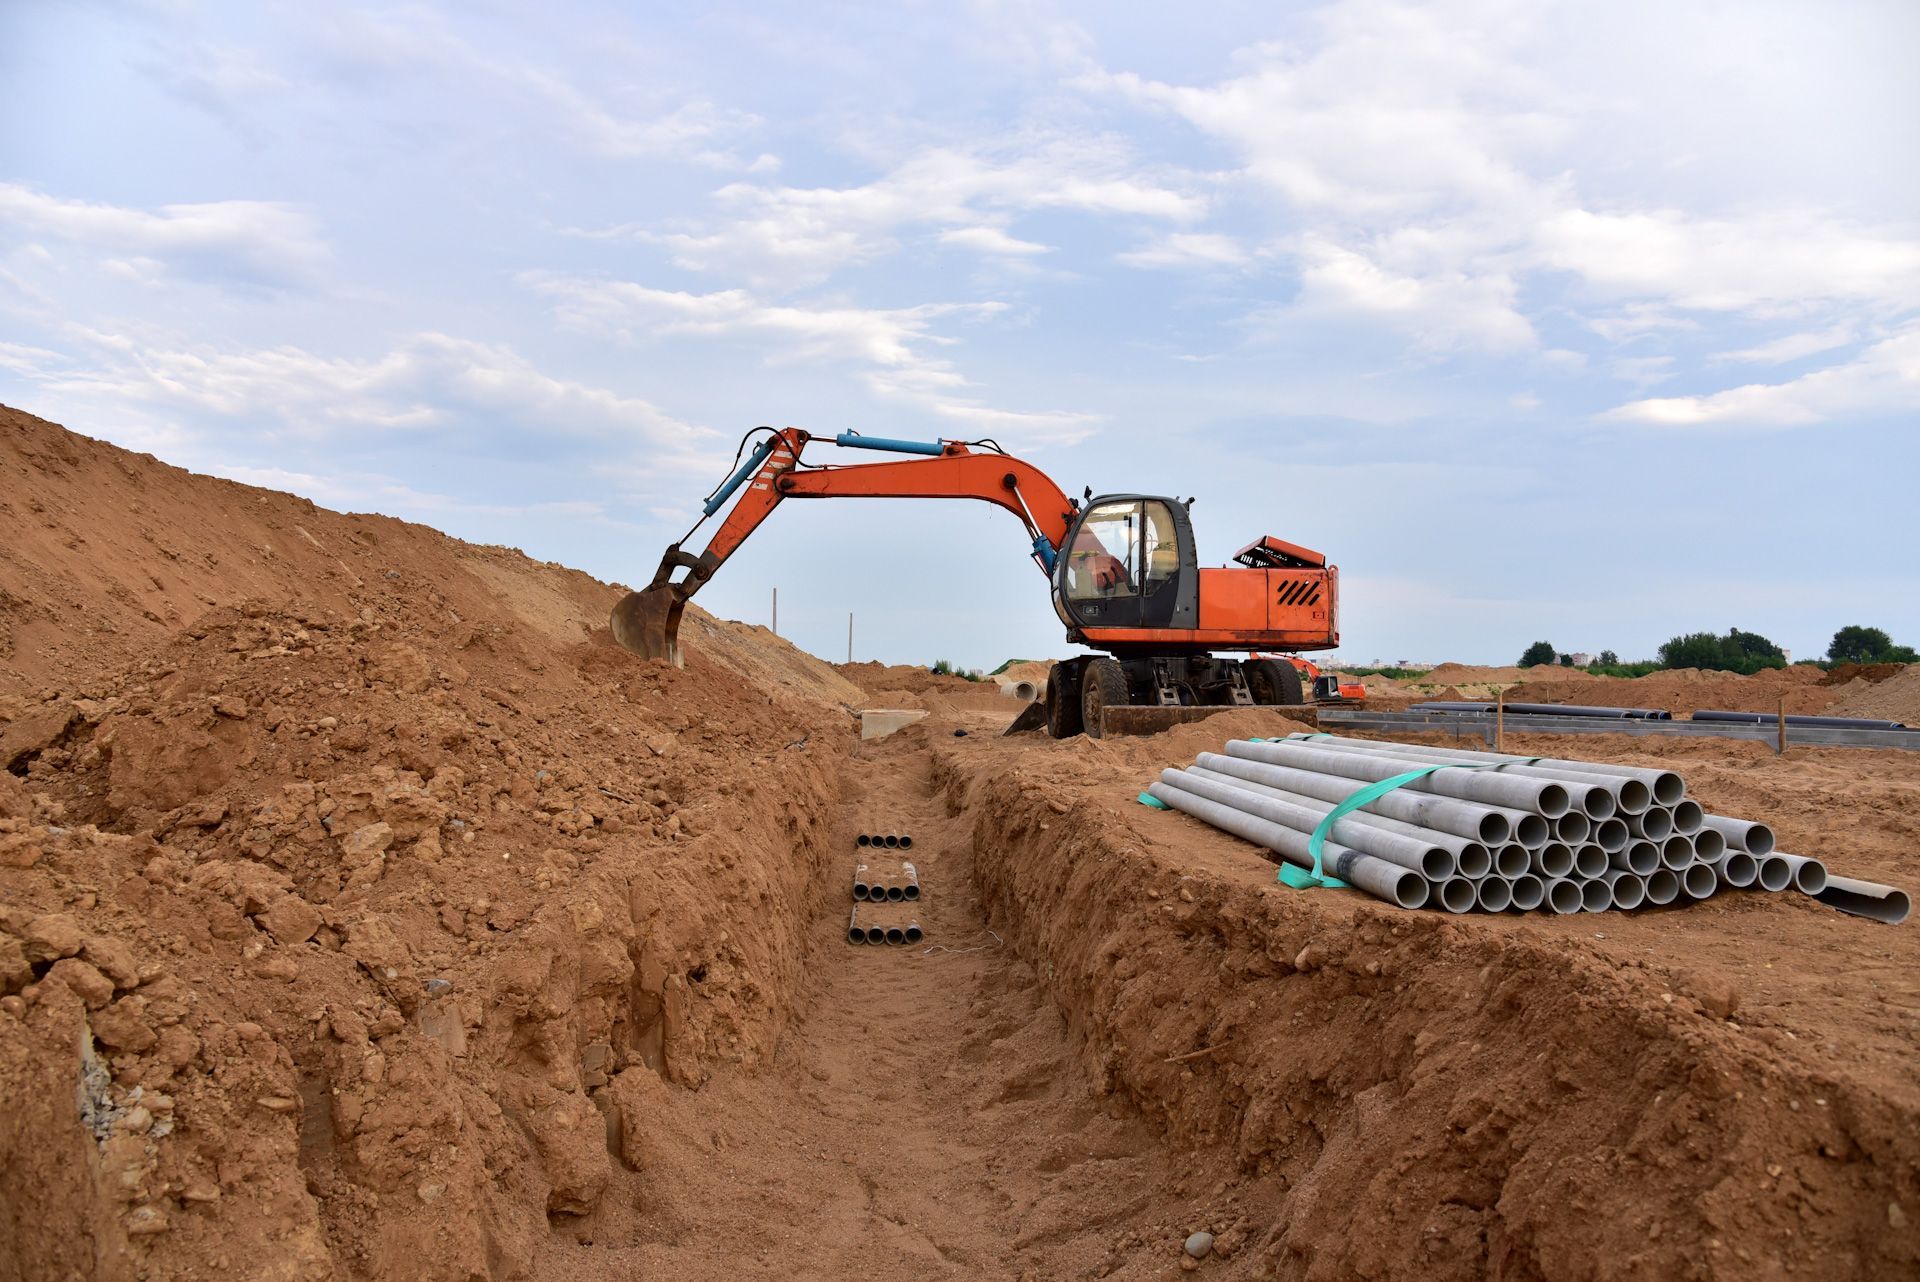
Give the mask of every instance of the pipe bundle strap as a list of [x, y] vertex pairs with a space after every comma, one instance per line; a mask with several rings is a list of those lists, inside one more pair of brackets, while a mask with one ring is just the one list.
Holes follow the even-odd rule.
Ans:
[[[1424, 766], [1367, 785], [1333, 807], [1319, 822], [1309, 838], [1309, 853], [1313, 861], [1312, 871], [1299, 874], [1307, 880], [1300, 888], [1342, 884], [1324, 877], [1322, 866], [1322, 849], [1333, 828], [1342, 817], [1401, 787], [1444, 769], [1454, 768], [1476, 770], [1497, 769], [1499, 765], [1515, 763], [1462, 763], [1454, 762]], [[1307, 736], [1289, 736], [1296, 739]]]

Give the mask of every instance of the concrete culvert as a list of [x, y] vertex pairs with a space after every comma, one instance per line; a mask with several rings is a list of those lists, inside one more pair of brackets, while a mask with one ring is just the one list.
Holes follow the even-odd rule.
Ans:
[[1574, 869], [1574, 852], [1565, 843], [1550, 842], [1529, 853], [1533, 872], [1550, 881], [1567, 877]]
[[[1691, 835], [1696, 860], [1708, 863], [1716, 862], [1723, 857], [1728, 848], [1727, 840], [1723, 834], [1711, 827], [1703, 826], [1700, 830]], [[1770, 837], [1768, 844], [1770, 850], [1771, 844]], [[1755, 853], [1749, 850], [1744, 853]]]
[[1038, 696], [1038, 691], [1033, 682], [1022, 680], [1013, 682], [1007, 689], [1009, 694], [1014, 698], [1024, 702], [1033, 702]]
[[1753, 885], [1758, 875], [1758, 863], [1753, 857], [1742, 852], [1730, 852], [1715, 866], [1720, 880], [1724, 885], [1738, 889], [1745, 889]]
[[1625, 850], [1609, 854], [1609, 861], [1616, 868], [1624, 869], [1640, 877], [1649, 876], [1661, 866], [1660, 849], [1652, 840], [1638, 839], [1629, 843]]
[[1453, 877], [1433, 884], [1433, 892], [1443, 910], [1452, 913], [1466, 913], [1475, 907], [1477, 896], [1475, 883], [1464, 877]]
[[1626, 823], [1617, 818], [1612, 818], [1597, 824], [1590, 836], [1590, 840], [1608, 854], [1624, 850], [1628, 843], [1630, 836]]
[[1807, 895], [1817, 895], [1827, 885], [1828, 873], [1822, 861], [1812, 858], [1777, 852], [1772, 856], [1786, 863], [1792, 875], [1794, 888]]
[[1572, 846], [1584, 842], [1592, 831], [1592, 820], [1581, 811], [1573, 810], [1560, 817], [1554, 822], [1554, 836], [1557, 841]]
[[1701, 900], [1712, 896], [1718, 888], [1719, 880], [1710, 864], [1696, 862], [1686, 867], [1681, 876], [1681, 889], [1684, 894], [1692, 899]]
[[1600, 845], [1587, 843], [1576, 848], [1573, 853], [1573, 871], [1582, 878], [1596, 878], [1602, 876], [1609, 866], [1608, 854]]
[[1642, 878], [1625, 869], [1611, 869], [1603, 876], [1612, 893], [1613, 907], [1628, 911], [1638, 908], [1646, 899], [1645, 885]]
[[1500, 847], [1492, 854], [1493, 864], [1492, 871], [1502, 877], [1510, 880], [1529, 872], [1531, 865], [1531, 856], [1526, 847], [1518, 843], [1509, 843]]
[[1784, 890], [1793, 882], [1794, 870], [1784, 859], [1772, 853], [1757, 859], [1757, 880], [1761, 889], [1768, 892], [1779, 892]]
[[1687, 835], [1675, 834], [1664, 841], [1661, 845], [1661, 861], [1664, 866], [1677, 872], [1684, 869], [1695, 860], [1695, 851], [1693, 839]]
[[1673, 832], [1690, 835], [1700, 830], [1704, 820], [1704, 809], [1692, 799], [1682, 798], [1671, 805]]
[[1595, 879], [1584, 882], [1580, 887], [1582, 904], [1582, 911], [1595, 913], [1607, 911], [1613, 904], [1613, 896], [1611, 887], [1605, 880]]

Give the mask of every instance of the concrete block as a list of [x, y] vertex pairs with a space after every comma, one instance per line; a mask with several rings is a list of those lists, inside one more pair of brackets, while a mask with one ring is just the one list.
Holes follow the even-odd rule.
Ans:
[[906, 710], [866, 709], [861, 712], [861, 737], [863, 741], [882, 738], [925, 718], [929, 714], [924, 710]]

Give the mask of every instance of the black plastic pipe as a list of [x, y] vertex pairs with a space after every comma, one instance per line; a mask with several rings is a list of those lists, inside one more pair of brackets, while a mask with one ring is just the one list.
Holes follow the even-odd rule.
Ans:
[[[1872, 730], [1906, 730], [1911, 728], [1898, 721], [1865, 718], [1837, 717], [1797, 714], [1786, 714], [1785, 721], [1790, 726], [1863, 729]], [[1695, 721], [1772, 725], [1778, 724], [1779, 713], [1711, 710], [1695, 710], [1690, 717]]]
[[[1505, 713], [1522, 715], [1568, 716], [1615, 719], [1672, 720], [1672, 713], [1663, 709], [1613, 707], [1582, 705], [1525, 703], [1509, 702], [1504, 705]], [[1436, 701], [1412, 705], [1411, 711], [1425, 711], [1491, 713], [1495, 711], [1494, 703], [1455, 701]]]

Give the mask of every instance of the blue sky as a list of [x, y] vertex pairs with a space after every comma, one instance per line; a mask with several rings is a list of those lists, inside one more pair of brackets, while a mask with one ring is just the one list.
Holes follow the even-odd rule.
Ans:
[[[1329, 551], [1343, 569], [1343, 657], [1510, 662], [1531, 639], [1637, 657], [1674, 632], [1742, 626], [1810, 655], [1849, 622], [1919, 641], [1920, 313], [1920, 7], [1907, 3], [1324, 4], [420, 5], [367, 7], [157, 1], [0, 7], [0, 400], [185, 466], [407, 518], [633, 583], [645, 580], [754, 424], [1000, 441], [1067, 488], [1190, 494], [1205, 562], [1267, 532]], [[1067, 652], [1017, 523], [987, 505], [850, 501], [785, 505], [698, 598], [717, 613], [763, 622], [776, 585], [783, 634], [837, 659], [854, 611], [857, 657], [976, 664]]]

